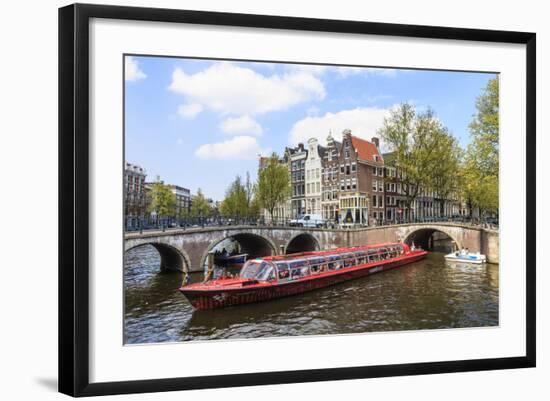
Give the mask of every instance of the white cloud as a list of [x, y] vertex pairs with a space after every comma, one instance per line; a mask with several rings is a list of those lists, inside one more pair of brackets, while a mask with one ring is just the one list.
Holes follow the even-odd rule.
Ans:
[[125, 56], [125, 81], [135, 81], [147, 78], [147, 76], [139, 67], [137, 60], [130, 56]]
[[235, 135], [251, 135], [258, 136], [262, 134], [263, 130], [260, 124], [250, 117], [246, 115], [245, 116], [234, 118], [229, 118], [223, 121], [220, 125], [220, 129], [224, 132], [228, 134]]
[[290, 72], [306, 73], [319, 76], [327, 72], [331, 68], [330, 66], [320, 65], [298, 64], [290, 64], [286, 67]]
[[246, 115], [256, 115], [276, 111], [284, 110], [301, 103], [312, 100], [325, 98], [325, 89], [323, 83], [311, 73], [298, 71], [281, 74], [263, 75], [251, 69], [237, 66], [227, 62], [219, 62], [204, 70], [193, 74], [188, 74], [180, 68], [176, 68], [172, 75], [172, 81], [169, 87], [171, 91], [185, 95], [189, 103], [198, 103], [205, 107], [223, 114]]
[[195, 151], [195, 155], [201, 159], [210, 160], [214, 159], [221, 160], [256, 160], [259, 154], [266, 155], [268, 151], [260, 147], [255, 137], [249, 136], [237, 136], [233, 138], [223, 142], [202, 145]]
[[357, 109], [345, 110], [335, 113], [327, 113], [322, 116], [309, 116], [295, 123], [292, 128], [289, 137], [289, 141], [293, 146], [300, 142], [306, 143], [308, 139], [314, 137], [318, 138], [321, 144], [326, 144], [326, 139], [330, 131], [335, 139], [340, 140], [344, 129], [350, 129], [353, 135], [369, 140], [376, 135], [377, 130], [382, 126], [384, 117], [388, 116], [389, 109], [375, 108], [355, 108]]
[[314, 106], [309, 107], [306, 111], [307, 115], [310, 116], [316, 116], [320, 113], [320, 109], [318, 107], [313, 105]]
[[201, 104], [195, 103], [191, 103], [187, 104], [181, 105], [178, 108], [178, 115], [186, 119], [192, 119], [198, 115], [199, 113], [203, 111], [203, 107]]
[[306, 64], [294, 64], [288, 66], [287, 70], [295, 72], [299, 72], [308, 73], [317, 76], [321, 76], [327, 73], [332, 72], [343, 78], [355, 75], [376, 75], [388, 77], [396, 77], [398, 69], [387, 68], [367, 67], [341, 66], [308, 65]]
[[346, 77], [360, 74], [368, 76], [369, 75], [377, 75], [387, 77], [394, 77], [398, 74], [396, 69], [386, 68], [359, 67], [337, 67], [337, 73], [342, 77]]

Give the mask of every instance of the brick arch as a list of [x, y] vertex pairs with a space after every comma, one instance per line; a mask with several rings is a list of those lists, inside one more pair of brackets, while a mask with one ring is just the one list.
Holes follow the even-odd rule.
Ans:
[[410, 245], [413, 241], [415, 236], [417, 236], [423, 232], [430, 232], [429, 236], [435, 232], [440, 232], [448, 236], [456, 245], [460, 249], [464, 244], [449, 230], [444, 227], [446, 226], [419, 226], [409, 230], [409, 231], [401, 241]]
[[161, 271], [168, 270], [172, 270], [184, 272], [189, 272], [191, 269], [190, 259], [185, 250], [177, 248], [169, 244], [158, 241], [143, 241], [135, 244], [125, 249], [125, 253], [133, 249], [143, 246], [150, 245], [154, 247], [160, 255], [161, 263]]
[[[254, 244], [263, 244], [264, 250], [268, 248], [270, 249], [272, 255], [278, 255], [277, 247], [271, 239], [265, 236], [244, 231], [241, 231], [236, 233], [218, 237], [210, 243], [202, 255], [200, 261], [201, 270], [205, 264], [209, 253], [218, 245], [223, 241], [231, 238], [237, 241], [245, 252], [247, 247], [254, 247]], [[257, 255], [260, 256], [268, 256], [266, 255]], [[264, 253], [263, 250], [259, 253]]]
[[[298, 252], [321, 250], [320, 242], [312, 233], [305, 231], [304, 232], [300, 232], [292, 236], [285, 244], [283, 252], [287, 255], [290, 246], [300, 238], [305, 237], [306, 241], [309, 241], [308, 248], [313, 247], [315, 249], [309, 249], [297, 250]], [[290, 250], [292, 251], [292, 246]]]

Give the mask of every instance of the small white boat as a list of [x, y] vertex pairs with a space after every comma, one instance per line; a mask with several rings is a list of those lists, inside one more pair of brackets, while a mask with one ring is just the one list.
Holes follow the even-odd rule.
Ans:
[[466, 253], [458, 251], [445, 255], [445, 260], [450, 261], [465, 263], [470, 263], [479, 264], [486, 263], [486, 256], [482, 254], [478, 253]]

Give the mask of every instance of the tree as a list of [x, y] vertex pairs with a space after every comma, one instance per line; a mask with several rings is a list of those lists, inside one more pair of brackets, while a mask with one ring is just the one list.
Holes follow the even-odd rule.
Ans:
[[498, 79], [494, 78], [489, 81], [483, 92], [476, 101], [476, 107], [477, 111], [469, 127], [472, 141], [467, 149], [462, 171], [464, 183], [464, 193], [470, 207], [478, 207], [482, 215], [486, 212], [498, 213], [499, 205], [499, 118], [499, 88]]
[[225, 198], [221, 204], [221, 214], [225, 216], [230, 216], [240, 218], [248, 215], [248, 197], [246, 187], [242, 184], [240, 176], [237, 176], [228, 189]]
[[254, 190], [254, 185], [251, 181], [250, 178], [250, 174], [247, 170], [245, 187], [246, 197], [247, 215], [250, 216], [255, 214], [253, 212], [252, 214], [252, 210], [253, 204], [252, 206]]
[[449, 199], [452, 194], [456, 194], [459, 190], [459, 182], [457, 175], [460, 169], [460, 165], [463, 152], [457, 141], [443, 126], [434, 132], [436, 143], [434, 158], [437, 163], [436, 167], [431, 170], [428, 177], [429, 181], [429, 186], [434, 192], [434, 198], [439, 200], [440, 210], [440, 215], [444, 215], [445, 200]]
[[194, 198], [193, 196], [190, 212], [192, 217], [208, 217], [212, 214], [212, 209], [209, 203], [205, 197], [201, 189], [198, 187], [197, 194]]
[[272, 222], [275, 208], [283, 203], [289, 198], [291, 194], [290, 175], [286, 164], [280, 164], [278, 154], [274, 153], [269, 159], [266, 166], [259, 171], [258, 182], [255, 188], [255, 196], [260, 207], [265, 208], [268, 212]]
[[405, 216], [411, 218], [411, 205], [418, 196], [421, 190], [433, 189], [435, 182], [443, 188], [443, 182], [447, 187], [447, 177], [436, 177], [434, 171], [443, 159], [447, 158], [451, 159], [451, 155], [445, 155], [445, 144], [450, 142], [448, 131], [434, 115], [434, 112], [430, 109], [423, 113], [417, 114], [413, 106], [406, 102], [391, 110], [389, 116], [384, 119], [383, 126], [378, 130], [378, 134], [391, 149], [395, 162], [395, 166], [401, 175], [401, 185], [404, 193], [407, 212]]
[[476, 100], [476, 106], [477, 112], [469, 126], [472, 142], [475, 147], [476, 161], [477, 166], [484, 177], [489, 176], [499, 176], [499, 86], [498, 79], [494, 78], [489, 81], [483, 92]]
[[166, 185], [161, 182], [155, 182], [152, 186], [150, 193], [150, 197], [149, 212], [152, 213], [154, 212], [158, 218], [165, 217], [170, 217], [175, 215], [176, 211], [176, 196], [168, 185]]

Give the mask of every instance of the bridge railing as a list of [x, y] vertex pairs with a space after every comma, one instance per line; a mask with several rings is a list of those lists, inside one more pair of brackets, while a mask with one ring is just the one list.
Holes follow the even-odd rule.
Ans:
[[371, 219], [368, 224], [360, 224], [344, 220], [340, 221], [323, 219], [309, 220], [300, 219], [282, 218], [267, 219], [262, 216], [216, 216], [204, 217], [197, 217], [177, 218], [171, 217], [163, 218], [127, 217], [125, 223], [125, 231], [129, 232], [159, 230], [164, 231], [169, 230], [214, 227], [220, 227], [241, 225], [252, 226], [293, 227], [316, 228], [348, 229], [397, 225], [402, 224], [429, 223], [457, 223], [492, 229], [498, 229], [498, 220], [471, 218], [467, 216], [452, 216], [420, 217], [408, 219], [379, 220]]

